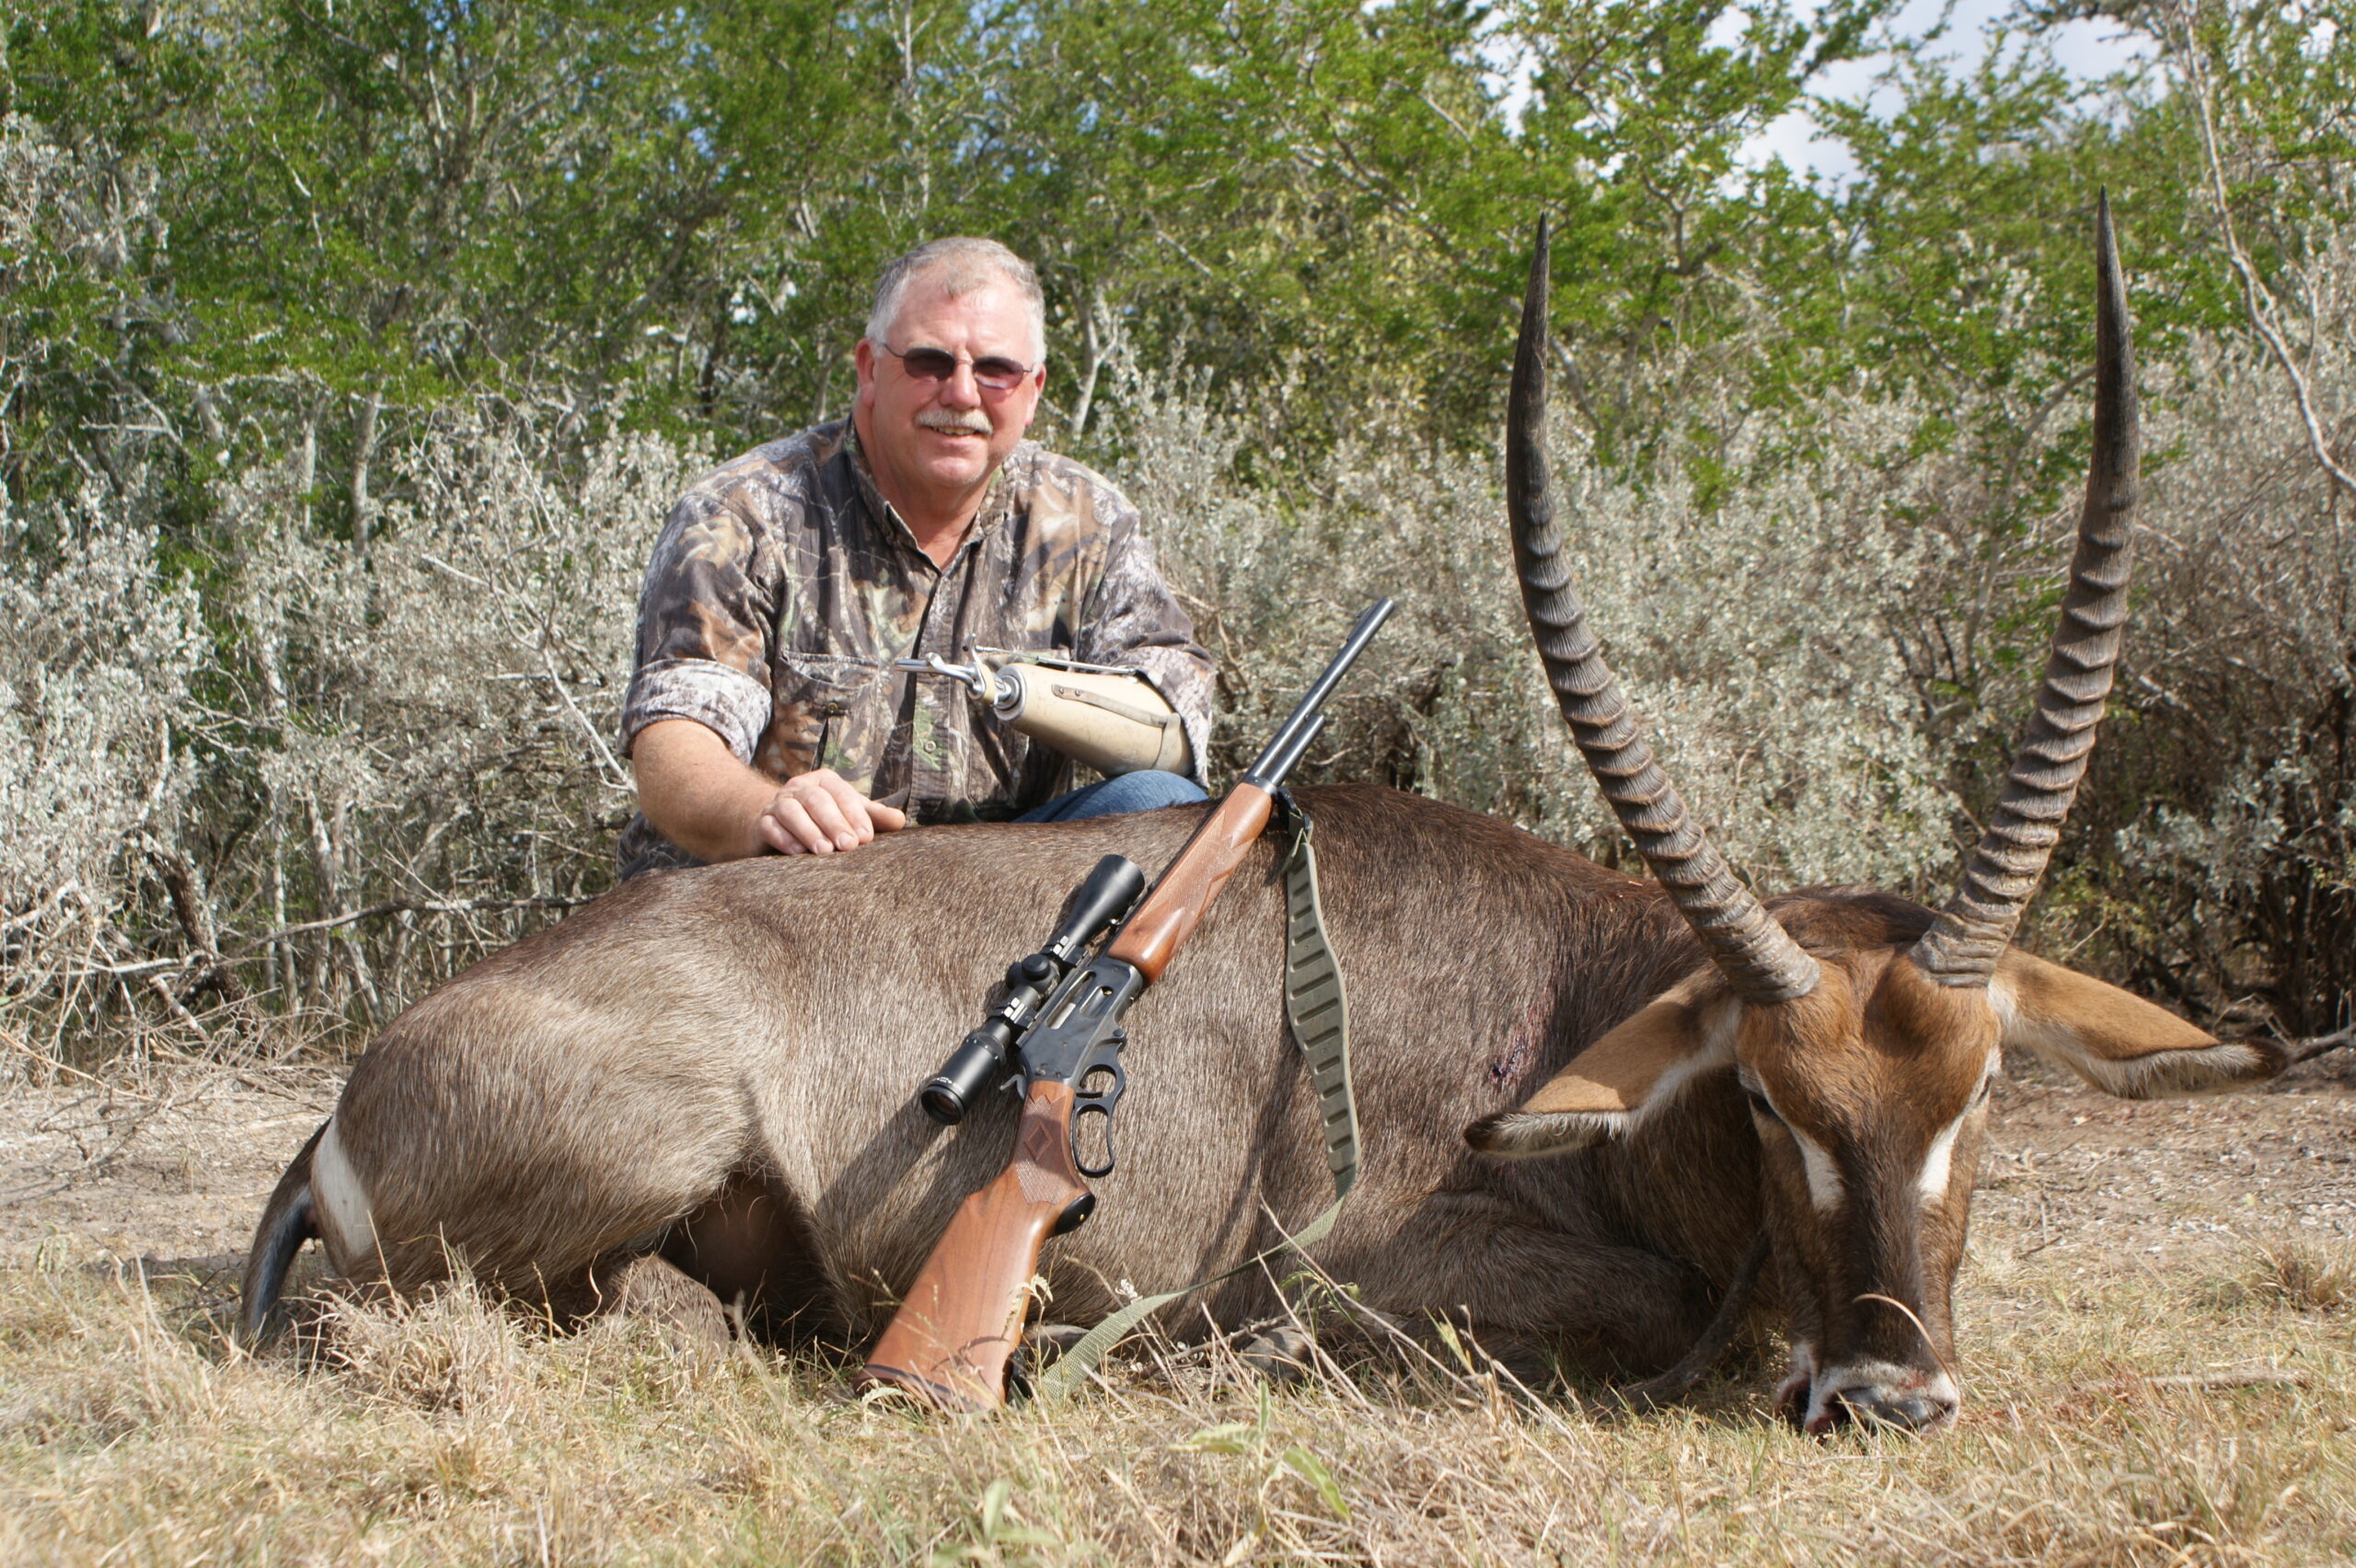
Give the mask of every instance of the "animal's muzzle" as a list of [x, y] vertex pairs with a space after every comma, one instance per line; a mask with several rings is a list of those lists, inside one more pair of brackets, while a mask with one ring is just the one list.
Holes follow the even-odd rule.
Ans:
[[1959, 1391], [1946, 1372], [1876, 1366], [1831, 1369], [1814, 1382], [1804, 1412], [1796, 1412], [1799, 1424], [1810, 1435], [1821, 1436], [1848, 1426], [1891, 1429], [1910, 1433], [1933, 1431], [1951, 1422], [1959, 1407]]

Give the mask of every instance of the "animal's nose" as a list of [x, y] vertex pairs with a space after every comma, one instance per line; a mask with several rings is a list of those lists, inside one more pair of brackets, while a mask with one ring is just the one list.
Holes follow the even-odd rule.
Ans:
[[1956, 1399], [1925, 1389], [1865, 1388], [1845, 1390], [1837, 1396], [1837, 1401], [1860, 1425], [1890, 1427], [1908, 1432], [1923, 1431], [1945, 1422], [1953, 1415], [1958, 1404]]
[[1907, 1433], [1923, 1432], [1944, 1424], [1953, 1417], [1959, 1404], [1959, 1392], [1945, 1371], [1923, 1373], [1887, 1364], [1834, 1370], [1831, 1376], [1818, 1379], [1800, 1423], [1806, 1432], [1819, 1438], [1843, 1427], [1884, 1428]]

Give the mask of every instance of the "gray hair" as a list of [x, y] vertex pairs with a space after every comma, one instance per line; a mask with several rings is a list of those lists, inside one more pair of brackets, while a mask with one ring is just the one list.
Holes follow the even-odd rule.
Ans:
[[921, 244], [890, 262], [879, 276], [864, 335], [870, 341], [884, 343], [910, 286], [921, 278], [936, 282], [953, 299], [1002, 282], [1011, 284], [1027, 306], [1032, 332], [1031, 356], [1035, 360], [1044, 357], [1044, 299], [1033, 267], [1016, 253], [994, 239], [951, 236]]

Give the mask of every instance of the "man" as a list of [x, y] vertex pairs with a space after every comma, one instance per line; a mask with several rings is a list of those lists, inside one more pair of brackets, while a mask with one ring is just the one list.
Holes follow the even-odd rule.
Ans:
[[[622, 834], [621, 873], [761, 854], [847, 853], [910, 821], [1045, 820], [1201, 801], [1212, 665], [1158, 571], [1134, 508], [1100, 477], [1023, 439], [1045, 384], [1044, 311], [1033, 270], [995, 241], [953, 237], [919, 247], [884, 269], [856, 357], [857, 390], [851, 417], [756, 449], [697, 481], [672, 511], [654, 548], [642, 592], [635, 673], [622, 717], [623, 741], [636, 769], [641, 811]], [[1069, 760], [1000, 722], [953, 679], [894, 668], [901, 657], [965, 661], [974, 647], [1049, 653], [1140, 671], [1184, 725], [1190, 774], [1133, 772], [1071, 792]]]

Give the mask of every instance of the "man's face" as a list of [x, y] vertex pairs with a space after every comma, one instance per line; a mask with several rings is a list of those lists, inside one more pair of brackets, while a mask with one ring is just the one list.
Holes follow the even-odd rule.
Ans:
[[[891, 329], [881, 344], [862, 339], [856, 348], [858, 426], [871, 463], [895, 503], [937, 513], [955, 513], [970, 506], [1032, 421], [1044, 382], [1025, 304], [1011, 287], [995, 283], [955, 298], [921, 277], [907, 289]], [[974, 379], [973, 363], [994, 359], [1034, 366], [1016, 386], [1003, 391], [983, 387]], [[958, 361], [953, 374], [937, 379], [913, 375], [901, 356], [919, 348], [941, 351]]]

